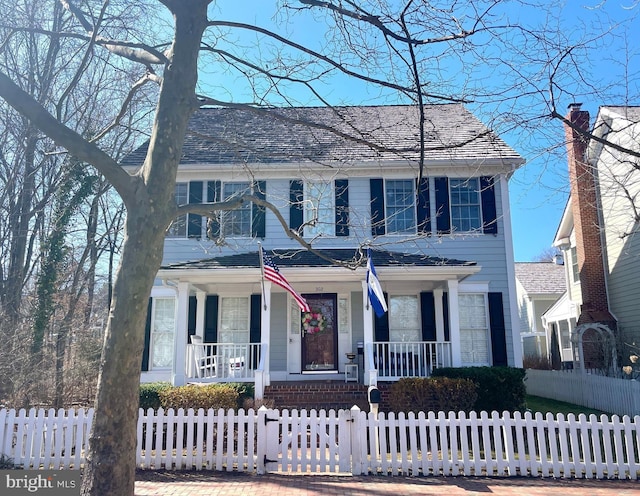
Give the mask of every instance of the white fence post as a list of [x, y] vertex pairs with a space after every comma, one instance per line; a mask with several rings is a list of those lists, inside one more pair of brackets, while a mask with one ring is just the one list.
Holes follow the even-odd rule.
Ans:
[[360, 408], [355, 404], [348, 413], [350, 420], [350, 445], [351, 471], [352, 475], [359, 475], [363, 473], [362, 453], [366, 447], [366, 422], [361, 414]]

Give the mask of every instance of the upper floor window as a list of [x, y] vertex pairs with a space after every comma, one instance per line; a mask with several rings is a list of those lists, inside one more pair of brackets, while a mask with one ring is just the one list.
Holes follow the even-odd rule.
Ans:
[[332, 182], [306, 181], [304, 184], [304, 217], [305, 221], [304, 230], [305, 237], [314, 237], [324, 235], [335, 236], [335, 195]]
[[570, 247], [571, 269], [571, 275], [573, 283], [579, 283], [580, 281], [579, 275], [578, 264], [577, 249], [575, 245]]
[[451, 225], [451, 230], [455, 232], [467, 232], [479, 230], [482, 225], [479, 178], [469, 178], [467, 179], [450, 179]]
[[387, 234], [406, 234], [415, 233], [415, 196], [414, 185], [415, 181], [410, 180], [387, 180], [385, 185], [386, 209], [385, 213]]
[[324, 235], [333, 236], [349, 236], [350, 230], [349, 193], [349, 181], [345, 179], [337, 179], [330, 181], [312, 181], [290, 180], [290, 189], [289, 227], [308, 238]]
[[[221, 231], [224, 237], [247, 237], [251, 236], [252, 220], [252, 203], [246, 202], [239, 207], [233, 210], [225, 211], [221, 211]], [[225, 201], [247, 194], [251, 194], [251, 183], [247, 182], [226, 182], [222, 184], [222, 200]]]
[[[170, 226], [167, 233], [167, 237], [186, 237], [187, 233], [187, 215], [181, 215], [174, 220]], [[174, 193], [174, 198], [176, 205], [188, 204], [189, 194], [189, 183], [176, 183]]]

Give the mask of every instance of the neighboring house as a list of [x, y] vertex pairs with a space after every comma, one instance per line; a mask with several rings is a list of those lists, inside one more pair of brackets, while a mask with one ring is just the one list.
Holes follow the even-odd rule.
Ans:
[[587, 328], [595, 323], [615, 331], [618, 344], [640, 342], [640, 241], [638, 234], [640, 180], [639, 157], [624, 151], [640, 152], [640, 107], [602, 106], [591, 129], [588, 112], [582, 111], [579, 104], [571, 105], [567, 118], [577, 128], [591, 131], [595, 137], [588, 141], [581, 139], [575, 131], [566, 126], [570, 187], [570, 196], [554, 240], [554, 245], [563, 251], [568, 282], [567, 293], [545, 316], [550, 337], [555, 332], [561, 333], [556, 338], [561, 345], [560, 353], [564, 362], [575, 360], [580, 356], [575, 348], [576, 338], [572, 336], [574, 347], [567, 340], [568, 333]]
[[522, 340], [523, 356], [548, 357], [549, 351], [545, 328], [542, 318], [543, 314], [566, 292], [566, 282], [564, 266], [553, 262], [522, 262], [515, 264], [516, 287], [520, 321], [520, 331]]
[[[219, 215], [212, 221], [193, 215], [176, 220], [167, 233], [163, 264], [151, 295], [141, 381], [169, 380], [176, 384], [203, 381], [255, 381], [257, 398], [271, 381], [322, 381], [344, 378], [347, 354], [357, 354], [358, 375], [347, 376], [369, 384], [411, 376], [429, 376], [433, 367], [476, 365], [521, 365], [520, 336], [511, 323], [517, 322], [508, 186], [508, 178], [524, 160], [459, 104], [424, 106], [425, 172], [419, 181], [419, 114], [416, 106], [298, 108], [262, 110], [215, 108], [199, 110], [191, 120], [177, 179], [176, 200], [179, 204], [221, 201], [249, 191], [278, 206], [279, 216], [252, 203]], [[301, 332], [301, 311], [290, 294], [260, 277], [259, 241], [295, 290], [305, 296], [314, 313], [321, 313], [320, 332]], [[365, 263], [360, 250], [368, 245], [390, 310], [381, 318], [375, 318], [368, 301]], [[302, 234], [323, 256], [309, 253], [287, 235], [290, 229]], [[127, 159], [128, 167], [142, 163], [145, 145]], [[354, 269], [330, 263], [328, 259], [359, 265]]]

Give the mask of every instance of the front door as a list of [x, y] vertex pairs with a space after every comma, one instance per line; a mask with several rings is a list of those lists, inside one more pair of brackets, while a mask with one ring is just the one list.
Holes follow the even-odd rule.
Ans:
[[301, 332], [302, 338], [301, 342], [302, 348], [302, 373], [338, 371], [337, 348], [337, 299], [336, 294], [313, 294], [304, 296], [311, 309], [311, 313], [302, 313]]

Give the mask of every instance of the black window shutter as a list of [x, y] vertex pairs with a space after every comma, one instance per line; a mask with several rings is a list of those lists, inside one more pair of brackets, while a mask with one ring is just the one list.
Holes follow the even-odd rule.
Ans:
[[488, 292], [489, 315], [491, 338], [491, 343], [494, 366], [507, 366], [507, 357], [506, 334], [503, 305], [503, 296], [501, 292]]
[[421, 315], [422, 337], [423, 341], [437, 341], [436, 331], [435, 304], [433, 292], [420, 292], [421, 310]]
[[[202, 216], [195, 214], [188, 214], [188, 237], [200, 238], [202, 230]], [[202, 199], [203, 181], [191, 181], [189, 184], [189, 204], [198, 204], [202, 203]]]
[[187, 344], [191, 343], [190, 342], [190, 336], [195, 335], [196, 331], [196, 326], [197, 304], [197, 298], [194, 296], [189, 296], [188, 309], [188, 324], [187, 328], [188, 332], [187, 339]]
[[418, 233], [430, 234], [431, 230], [431, 222], [429, 196], [429, 182], [428, 178], [422, 178], [422, 179], [419, 185], [416, 179], [417, 195], [417, 217]]
[[[265, 207], [254, 203], [252, 203], [252, 237], [265, 238], [266, 232]], [[266, 195], [266, 181], [255, 181], [253, 184], [253, 195], [265, 201]]]
[[450, 327], [449, 312], [448, 293], [444, 291], [442, 300], [443, 304], [444, 331], [444, 337], [445, 341], [450, 341]]
[[217, 342], [218, 305], [218, 295], [207, 295], [205, 305], [205, 318], [204, 341], [206, 343], [213, 343]]
[[259, 343], [261, 340], [261, 294], [251, 294], [250, 311], [250, 343]]
[[371, 226], [372, 236], [381, 236], [385, 234], [386, 230], [385, 226], [384, 181], [380, 178], [372, 178], [370, 181], [370, 194], [371, 216]]
[[335, 180], [335, 232], [336, 236], [349, 236], [349, 195], [348, 186], [349, 182], [348, 179]]
[[488, 176], [484, 176], [480, 178], [480, 185], [482, 209], [483, 234], [497, 234], [498, 230], [497, 225], [496, 204], [494, 182], [493, 178]]
[[[217, 181], [209, 181], [207, 184], [207, 203], [213, 203], [221, 200], [221, 181], [215, 180]], [[209, 224], [209, 237], [216, 238], [220, 236], [220, 224], [216, 217], [210, 219]]]
[[447, 177], [439, 177], [435, 178], [436, 216], [436, 225], [438, 234], [447, 234], [451, 232], [450, 210], [449, 187], [449, 182]]
[[152, 298], [148, 298], [148, 304], [147, 313], [145, 325], [144, 344], [142, 359], [141, 370], [144, 371], [149, 371], [150, 340], [151, 328], [152, 304]]
[[[382, 317], [378, 317], [373, 311], [374, 319], [374, 335], [375, 341], [388, 342], [389, 340], [389, 313], [387, 310]], [[387, 293], [384, 293], [384, 298], [388, 303], [388, 298]]]
[[303, 181], [299, 180], [290, 180], [290, 216], [289, 227], [299, 232], [304, 222], [304, 207], [303, 202], [304, 198], [303, 187]]

